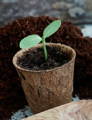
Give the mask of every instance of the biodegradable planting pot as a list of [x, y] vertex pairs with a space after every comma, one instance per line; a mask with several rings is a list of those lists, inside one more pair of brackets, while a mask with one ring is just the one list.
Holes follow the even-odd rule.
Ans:
[[15, 55], [13, 58], [13, 63], [21, 79], [21, 83], [27, 100], [29, 105], [31, 108], [33, 113], [38, 113], [40, 112], [56, 106], [64, 104], [69, 102], [72, 101], [73, 82], [74, 66], [76, 53], [75, 52], [72, 48], [62, 44], [48, 43], [47, 46], [52, 47], [59, 48], [59, 52], [63, 52], [68, 55], [69, 59], [69, 61], [61, 66], [50, 69], [44, 70], [32, 70], [26, 69], [22, 67], [18, 64], [18, 60], [24, 56], [24, 54], [30, 51], [30, 52], [38, 48], [41, 48], [42, 46], [42, 44], [39, 45], [35, 47], [28, 49], [21, 50], [15, 54]]

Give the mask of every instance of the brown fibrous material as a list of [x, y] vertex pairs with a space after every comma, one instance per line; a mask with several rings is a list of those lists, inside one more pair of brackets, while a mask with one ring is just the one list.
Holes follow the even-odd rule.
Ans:
[[[15, 69], [12, 64], [12, 58], [14, 55], [19, 49], [19, 42], [21, 39], [22, 38], [30, 34], [34, 34], [33, 33], [41, 35], [43, 30], [51, 21], [55, 20], [55, 18], [46, 17], [42, 16], [43, 17], [29, 17], [18, 20], [16, 20], [10, 24], [5, 26], [5, 27], [0, 28], [0, 78], [0, 117], [3, 120], [3, 119], [5, 115], [5, 118], [13, 112], [20, 108], [21, 107], [25, 104], [26, 104], [25, 98], [21, 87], [20, 84], [19, 78]], [[51, 42], [56, 42], [63, 43], [70, 46], [74, 48], [77, 54], [76, 62], [75, 67], [74, 86], [74, 94], [77, 94], [81, 99], [84, 98], [92, 98], [92, 38], [88, 38], [84, 37], [83, 36], [79, 28], [73, 25], [72, 23], [68, 22], [63, 22], [61, 27], [58, 32], [57, 32], [46, 41]]]

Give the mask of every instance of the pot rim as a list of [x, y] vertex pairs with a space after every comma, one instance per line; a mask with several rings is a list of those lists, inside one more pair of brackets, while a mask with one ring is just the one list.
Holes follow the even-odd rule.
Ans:
[[62, 65], [54, 68], [43, 70], [30, 70], [22, 67], [17, 64], [17, 61], [20, 55], [21, 57], [25, 51], [26, 52], [33, 49], [38, 48], [42, 46], [42, 44], [39, 44], [34, 47], [30, 48], [22, 49], [17, 52], [13, 57], [12, 62], [14, 66], [18, 69], [22, 70], [23, 71], [37, 73], [48, 72], [59, 69], [65, 66], [69, 63], [73, 61], [74, 59], [75, 61], [76, 54], [75, 50], [71, 47], [64, 44], [58, 43], [46, 43], [47, 46], [53, 46], [69, 49], [67, 50], [71, 51], [72, 55], [71, 59], [69, 61]]

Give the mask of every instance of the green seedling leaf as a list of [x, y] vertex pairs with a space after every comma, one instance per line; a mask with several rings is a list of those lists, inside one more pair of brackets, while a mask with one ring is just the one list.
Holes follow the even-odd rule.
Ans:
[[43, 32], [43, 36], [44, 38], [48, 38], [49, 37], [53, 34], [60, 28], [61, 24], [61, 20], [56, 20], [54, 21], [45, 28]]
[[19, 45], [21, 49], [22, 48], [30, 48], [35, 46], [42, 41], [42, 39], [39, 35], [33, 34], [34, 35], [30, 35], [26, 37], [21, 40]]
[[46, 46], [46, 40], [44, 40], [52, 35], [60, 28], [61, 24], [61, 20], [56, 20], [54, 21], [47, 26], [44, 30], [43, 32], [43, 36], [41, 38], [40, 36], [36, 34], [30, 35], [22, 39], [19, 44], [20, 48], [23, 48], [21, 49], [26, 48], [30, 48], [35, 46], [42, 41], [44, 53], [45, 59], [46, 61], [48, 58], [48, 54]]

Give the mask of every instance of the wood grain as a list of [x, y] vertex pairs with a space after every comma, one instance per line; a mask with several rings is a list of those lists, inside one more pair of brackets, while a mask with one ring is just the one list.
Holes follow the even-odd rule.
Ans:
[[92, 100], [82, 100], [78, 102], [73, 102], [63, 105], [60, 106], [46, 111], [32, 116], [24, 119], [22, 120], [92, 120]]

